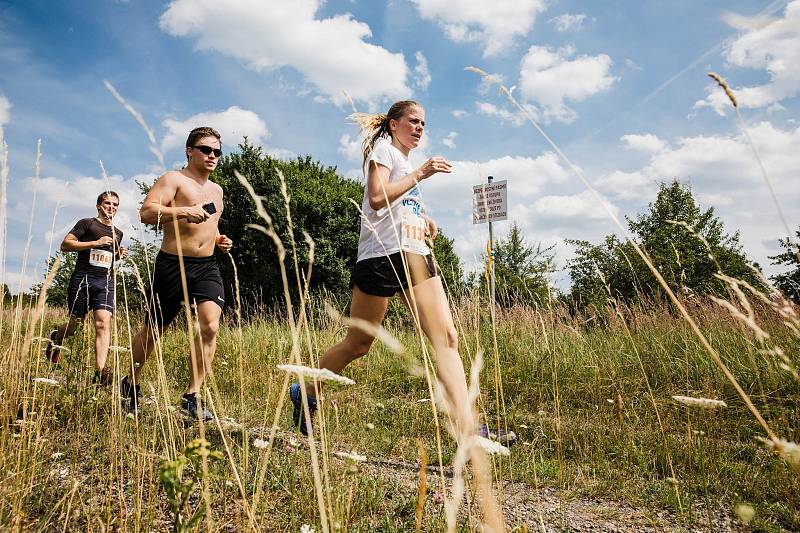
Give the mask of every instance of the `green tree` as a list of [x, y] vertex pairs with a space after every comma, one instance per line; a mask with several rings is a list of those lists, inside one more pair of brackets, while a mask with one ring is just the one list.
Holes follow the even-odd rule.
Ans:
[[464, 291], [465, 285], [463, 267], [460, 259], [454, 249], [454, 240], [449, 238], [440, 230], [436, 238], [433, 243], [433, 252], [440, 271], [444, 285], [449, 294], [454, 295], [459, 295]]
[[[540, 243], [535, 246], [528, 245], [522, 232], [517, 224], [513, 223], [507, 235], [495, 245], [494, 252], [496, 302], [506, 308], [515, 305], [547, 305], [551, 298], [551, 290], [548, 277], [553, 271], [553, 262], [552, 247], [543, 248]], [[481, 284], [485, 289], [487, 281], [486, 277], [482, 276]]]
[[[719, 271], [757, 286], [762, 286], [739, 242], [739, 233], [727, 234], [723, 223], [716, 217], [713, 207], [702, 211], [694, 199], [690, 188], [675, 180], [668, 184], [661, 184], [655, 201], [649, 204], [647, 212], [627, 219], [629, 229], [673, 291], [700, 295], [726, 294], [726, 284], [713, 275]], [[604, 304], [609, 295], [628, 302], [642, 299], [663, 297], [662, 289], [655, 278], [629, 242], [622, 242], [614, 235], [605, 237], [603, 244], [593, 245], [586, 241], [567, 241], [576, 246], [576, 257], [568, 264], [572, 285], [570, 299], [579, 307]]]
[[[797, 241], [792, 241], [788, 238], [778, 240], [784, 251], [777, 255], [768, 257], [772, 260], [772, 265], [788, 267], [792, 270], [775, 275], [771, 278], [779, 289], [789, 298], [800, 305], [800, 259], [798, 255], [800, 252], [796, 243]], [[795, 239], [800, 239], [800, 229], [795, 234]]]
[[[270, 240], [262, 233], [249, 228], [247, 224], [264, 224], [256, 212], [254, 202], [234, 174], [234, 169], [246, 177], [257, 193], [263, 197], [266, 210], [272, 218], [275, 229], [287, 249], [286, 265], [291, 293], [297, 298], [298, 288], [294, 271], [295, 263], [291, 245], [292, 237], [296, 245], [297, 265], [301, 272], [308, 272], [310, 248], [305, 239], [304, 230], [314, 241], [311, 287], [335, 295], [349, 295], [349, 270], [356, 258], [360, 222], [359, 207], [363, 194], [363, 186], [358, 182], [337, 176], [335, 167], [326, 167], [308, 157], [299, 157], [291, 161], [281, 161], [265, 155], [260, 147], [253, 146], [245, 140], [237, 152], [223, 158], [211, 179], [223, 187], [225, 194], [225, 205], [220, 230], [235, 241], [232, 257], [235, 262], [242, 297], [245, 303], [273, 305], [282, 303], [283, 288], [276, 250]], [[293, 229], [291, 233], [278, 170], [284, 175]], [[233, 267], [229, 258], [222, 257], [220, 263], [225, 280], [233, 280]], [[232, 295], [230, 283], [226, 290]]]

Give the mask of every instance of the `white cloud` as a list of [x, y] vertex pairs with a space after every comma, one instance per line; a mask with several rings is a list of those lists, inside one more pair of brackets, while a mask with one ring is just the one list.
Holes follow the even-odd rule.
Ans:
[[[602, 220], [609, 217], [606, 208], [599, 202], [595, 196], [587, 190], [577, 194], [567, 195], [552, 195], [539, 198], [533, 205], [533, 210], [538, 216], [552, 224], [563, 224], [575, 221], [582, 223], [588, 220]], [[619, 209], [604, 198], [603, 203], [618, 217]]]
[[120, 204], [115, 223], [127, 236], [131, 236], [135, 225], [139, 225], [138, 217], [139, 203], [142, 196], [136, 181], [152, 182], [157, 176], [142, 174], [127, 179], [119, 175], [110, 175], [107, 182], [102, 177], [82, 176], [69, 180], [50, 176], [40, 179], [38, 183], [31, 180], [28, 185], [30, 190], [36, 190], [38, 204], [48, 212], [57, 214], [56, 224], [53, 235], [50, 233], [52, 216], [45, 220], [47, 227], [42, 233], [47, 242], [52, 237], [55, 247], [78, 219], [96, 216], [95, 198], [104, 190], [113, 190], [120, 195]]
[[489, 102], [479, 101], [476, 104], [477, 113], [483, 115], [497, 117], [502, 121], [518, 127], [524, 124], [524, 117], [517, 113], [512, 112], [505, 108], [501, 107]]
[[454, 118], [459, 119], [469, 115], [470, 114], [466, 111], [461, 109], [456, 109], [451, 111], [451, 113]]
[[427, 60], [423, 53], [420, 51], [416, 51], [415, 57], [417, 64], [414, 70], [415, 74], [415, 78], [414, 82], [416, 87], [423, 90], [427, 88], [432, 80], [429, 70]]
[[555, 29], [560, 32], [575, 31], [580, 31], [583, 29], [583, 25], [587, 18], [586, 14], [580, 13], [582, 14], [564, 14], [551, 18], [548, 22], [554, 25]]
[[450, 131], [447, 136], [442, 139], [441, 143], [451, 149], [455, 149], [456, 147], [455, 138], [457, 137], [458, 133], [454, 131]]
[[[723, 18], [727, 24], [743, 32], [725, 47], [724, 56], [727, 62], [736, 67], [766, 71], [770, 79], [766, 84], [740, 87], [732, 87], [741, 108], [756, 108], [767, 107], [793, 97], [800, 93], [800, 69], [796, 68], [800, 61], [800, 0], [795, 0], [788, 3], [782, 18], [746, 17], [727, 13]], [[731, 104], [722, 90], [713, 83], [707, 87], [708, 97], [695, 103], [695, 108], [710, 107], [720, 114], [724, 114]]]
[[10, 114], [11, 104], [7, 98], [4, 95], [0, 94], [0, 127], [2, 127], [9, 122], [10, 118]]
[[408, 96], [411, 92], [406, 83], [408, 69], [403, 55], [366, 42], [372, 35], [369, 25], [353, 19], [351, 14], [341, 14], [322, 19], [316, 17], [323, 0], [228, 0], [222, 4], [216, 0], [173, 0], [160, 18], [161, 29], [172, 35], [182, 37], [195, 37], [197, 50], [215, 50], [243, 61], [251, 68], [258, 71], [267, 71], [288, 66], [300, 72], [321, 94], [337, 103], [346, 103], [343, 90], [356, 100], [372, 102], [385, 98], [395, 99]]
[[195, 127], [204, 126], [211, 126], [221, 134], [223, 145], [231, 149], [241, 142], [246, 135], [252, 144], [259, 145], [270, 135], [265, 123], [255, 112], [243, 109], [236, 106], [231, 106], [226, 110], [218, 112], [202, 112], [182, 120], [167, 118], [162, 123], [167, 130], [162, 143], [162, 149], [166, 151], [171, 149], [184, 147], [188, 133]]
[[621, 141], [625, 144], [625, 149], [630, 150], [646, 152], [657, 152], [663, 149], [666, 145], [666, 143], [655, 135], [651, 134], [629, 134], [621, 137]]
[[602, 54], [595, 56], [581, 55], [573, 58], [575, 52], [573, 48], [568, 47], [556, 50], [549, 47], [531, 46], [521, 62], [520, 91], [523, 97], [542, 106], [544, 118], [570, 123], [577, 117], [577, 113], [566, 105], [566, 101], [580, 102], [595, 94], [609, 89], [618, 78], [609, 73], [613, 61], [608, 55]]
[[340, 138], [338, 151], [346, 157], [348, 161], [360, 163], [363, 158], [362, 149], [362, 139], [358, 136], [352, 136], [349, 134], [343, 134]]
[[545, 10], [547, 3], [543, 0], [413, 0], [422, 18], [436, 22], [444, 30], [447, 37], [456, 42], [478, 42], [484, 47], [484, 57], [494, 56], [511, 48], [516, 38], [525, 36], [532, 28], [538, 14]]

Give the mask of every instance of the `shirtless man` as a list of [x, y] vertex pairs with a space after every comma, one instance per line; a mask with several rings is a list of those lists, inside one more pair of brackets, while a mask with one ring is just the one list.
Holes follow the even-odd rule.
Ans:
[[218, 226], [223, 207], [223, 192], [221, 187], [208, 179], [222, 155], [220, 134], [209, 126], [191, 130], [186, 142], [187, 166], [182, 170], [168, 172], [158, 179], [148, 193], [140, 210], [140, 218], [143, 223], [160, 225], [163, 229], [163, 241], [154, 266], [151, 292], [144, 325], [134, 338], [132, 345], [133, 368], [121, 383], [121, 394], [130, 411], [138, 412], [140, 393], [139, 377], [144, 363], [154, 348], [158, 338], [185, 305], [179, 253], [182, 257], [190, 306], [195, 307], [200, 330], [194, 340], [194, 352], [188, 386], [181, 402], [182, 409], [193, 418], [208, 420], [213, 418], [213, 414], [202, 406], [197, 395], [213, 360], [220, 317], [225, 303], [222, 278], [213, 254], [215, 246], [227, 254], [234, 244], [228, 237], [219, 233]]
[[93, 383], [108, 386], [113, 380], [111, 371], [106, 365], [111, 335], [111, 321], [115, 305], [115, 283], [113, 266], [116, 260], [127, 255], [127, 250], [121, 247], [123, 232], [114, 226], [112, 221], [119, 207], [119, 195], [113, 191], [105, 191], [98, 196], [96, 205], [97, 213], [96, 217], [80, 219], [64, 238], [60, 246], [62, 252], [77, 252], [75, 268], [68, 286], [69, 321], [50, 332], [49, 341], [45, 349], [45, 355], [55, 364], [60, 363], [61, 347], [65, 339], [73, 335], [88, 312], [92, 308], [94, 318], [96, 366]]

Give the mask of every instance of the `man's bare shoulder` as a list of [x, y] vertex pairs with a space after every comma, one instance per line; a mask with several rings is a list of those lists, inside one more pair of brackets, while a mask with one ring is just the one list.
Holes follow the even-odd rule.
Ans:
[[181, 171], [177, 170], [169, 170], [158, 178], [157, 182], [162, 181], [169, 183], [177, 183], [186, 180], [187, 178]]
[[223, 194], [223, 188], [218, 184], [214, 182], [210, 182], [213, 189], [221, 195]]

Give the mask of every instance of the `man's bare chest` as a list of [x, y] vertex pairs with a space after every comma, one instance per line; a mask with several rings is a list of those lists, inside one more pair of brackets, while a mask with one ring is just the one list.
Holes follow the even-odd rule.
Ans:
[[176, 206], [191, 206], [200, 204], [203, 205], [213, 201], [217, 211], [221, 211], [222, 207], [222, 197], [219, 188], [210, 183], [206, 185], [202, 186], [191, 182], [187, 182], [178, 187], [175, 197], [175, 202]]

